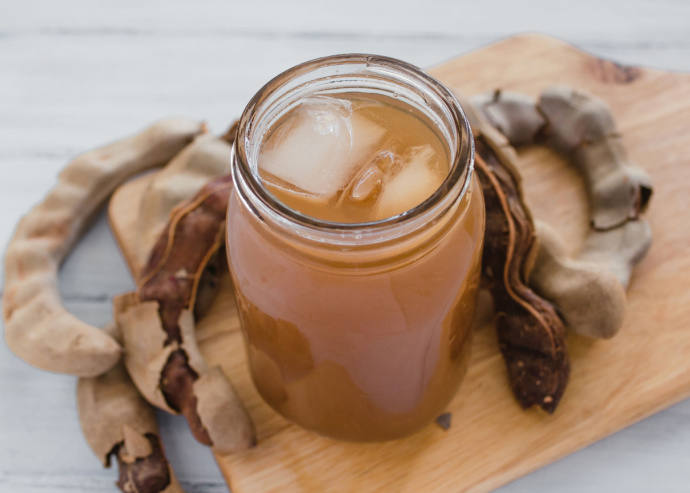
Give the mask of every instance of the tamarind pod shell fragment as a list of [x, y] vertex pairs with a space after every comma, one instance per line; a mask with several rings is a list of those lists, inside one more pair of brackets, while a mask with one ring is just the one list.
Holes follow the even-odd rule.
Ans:
[[194, 384], [194, 393], [197, 397], [197, 411], [201, 422], [207, 429], [212, 442], [214, 452], [226, 455], [256, 446], [256, 435], [254, 426], [231, 383], [220, 367], [216, 366], [209, 369], [207, 373], [201, 374]]
[[[157, 433], [155, 414], [152, 408], [140, 395], [127, 373], [123, 364], [119, 363], [99, 377], [83, 377], [78, 380], [77, 389], [77, 406], [82, 430], [86, 441], [105, 467], [110, 467], [110, 456], [115, 446], [124, 440], [123, 426], [126, 425], [142, 434]], [[116, 327], [103, 329], [108, 333], [118, 331]]]
[[[154, 410], [140, 395], [130, 378], [122, 362], [118, 362], [115, 366], [102, 375], [95, 377], [80, 377], [77, 386], [77, 405], [82, 432], [89, 446], [105, 467], [111, 467], [111, 457], [115, 455], [119, 470], [118, 485], [122, 491], [136, 491], [144, 493], [170, 493], [182, 491], [166, 458], [158, 436], [158, 430]], [[103, 330], [120, 342], [118, 328], [114, 323]]]
[[113, 366], [121, 356], [121, 348], [111, 337], [94, 327], [79, 320], [64, 309], [57, 287], [57, 273], [60, 265], [91, 220], [111, 193], [126, 179], [145, 170], [164, 164], [203, 129], [200, 123], [178, 119], [159, 121], [135, 135], [78, 156], [60, 173], [56, 186], [19, 223], [6, 251], [3, 308], [6, 342], [15, 354], [33, 366], [46, 370], [82, 376], [95, 376], [103, 373]]

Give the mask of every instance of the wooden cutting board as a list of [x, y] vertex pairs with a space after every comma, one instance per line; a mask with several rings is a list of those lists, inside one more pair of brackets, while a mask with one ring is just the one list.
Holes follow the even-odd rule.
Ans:
[[[647, 214], [655, 236], [651, 251], [635, 271], [628, 294], [626, 318], [621, 332], [611, 341], [592, 341], [572, 334], [568, 340], [572, 363], [572, 379], [557, 412], [551, 417], [537, 410], [523, 411], [512, 397], [492, 327], [490, 302], [483, 297], [467, 377], [448, 410], [452, 415], [452, 428], [447, 432], [432, 424], [412, 437], [392, 442], [372, 444], [340, 443], [300, 429], [273, 412], [259, 397], [250, 380], [229, 276], [225, 277], [220, 294], [210, 315], [199, 322], [198, 331], [202, 349], [211, 364], [220, 364], [229, 375], [257, 425], [259, 445], [249, 452], [216, 459], [233, 492], [302, 491], [382, 492], [487, 491], [518, 478], [690, 396], [690, 225], [685, 215], [690, 209], [690, 76], [629, 67], [598, 59], [554, 39], [533, 34], [510, 38], [429, 70], [443, 82], [470, 95], [499, 87], [535, 95], [550, 84], [559, 83], [582, 87], [609, 102], [632, 158], [650, 173], [656, 190]], [[527, 200], [535, 217], [554, 225], [576, 252], [586, 228], [586, 200], [581, 179], [563, 160], [543, 148], [522, 150], [520, 163]], [[125, 255], [130, 261], [139, 198], [147, 177], [121, 187], [110, 203], [110, 223]], [[130, 264], [134, 273], [140, 267]]]

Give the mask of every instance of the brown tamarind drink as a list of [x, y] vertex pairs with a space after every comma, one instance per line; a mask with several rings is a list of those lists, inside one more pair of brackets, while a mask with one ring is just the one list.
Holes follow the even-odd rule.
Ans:
[[419, 430], [443, 412], [457, 391], [466, 369], [478, 287], [484, 225], [484, 203], [474, 174], [471, 132], [457, 101], [443, 86], [415, 67], [387, 58], [358, 55], [345, 55], [307, 62], [286, 72], [267, 84], [250, 103], [242, 116], [233, 159], [234, 192], [229, 204], [227, 249], [253, 382], [266, 402], [282, 415], [304, 427], [334, 438], [358, 441], [392, 440]]

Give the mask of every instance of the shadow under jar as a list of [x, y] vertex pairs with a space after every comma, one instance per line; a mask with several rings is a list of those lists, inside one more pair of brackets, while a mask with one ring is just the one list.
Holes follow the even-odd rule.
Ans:
[[[471, 130], [459, 104], [445, 87], [416, 67], [394, 59], [365, 55], [340, 55], [310, 61], [286, 71], [269, 82], [252, 98], [241, 118], [232, 163], [234, 186], [227, 218], [227, 248], [252, 378], [260, 394], [277, 412], [305, 428], [333, 438], [354, 441], [378, 441], [399, 438], [423, 428], [443, 411], [455, 394], [466, 371], [477, 296], [485, 218], [483, 198], [473, 170], [474, 151]], [[444, 170], [438, 184], [406, 210], [385, 209], [393, 216], [334, 216], [330, 213], [343, 205], [343, 193], [352, 199], [353, 181], [371, 161], [361, 155], [381, 156], [392, 143], [428, 137]], [[313, 130], [291, 120], [298, 111], [307, 111], [321, 125], [316, 131], [333, 138], [334, 153], [350, 152], [365, 141], [369, 152], [356, 153], [357, 165], [340, 172], [336, 181], [314, 183], [311, 176], [298, 176], [302, 169], [321, 174], [326, 162], [342, 167], [341, 154], [325, 158], [317, 154], [331, 148], [300, 141]], [[382, 210], [377, 205], [395, 179], [378, 174], [359, 196], [371, 201], [370, 210]], [[389, 111], [402, 117], [383, 133], [377, 130], [387, 124], [379, 120], [375, 128], [356, 120], [355, 110], [364, 109], [364, 116]], [[410, 116], [425, 128], [415, 132], [396, 131], [397, 125]], [[289, 182], [292, 175], [280, 166], [291, 168], [303, 150], [292, 187], [264, 170], [270, 169]], [[417, 194], [426, 185], [424, 176], [413, 174], [414, 189], [398, 194], [404, 198]], [[274, 138], [283, 151], [269, 155], [263, 150]], [[414, 140], [409, 152], [424, 154], [425, 146]], [[338, 137], [349, 131], [350, 147], [344, 146]], [[376, 171], [393, 169], [382, 164]]]

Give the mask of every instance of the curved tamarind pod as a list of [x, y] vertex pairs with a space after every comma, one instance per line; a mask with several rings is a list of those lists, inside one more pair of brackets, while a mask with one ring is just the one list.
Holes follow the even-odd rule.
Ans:
[[[99, 377], [83, 377], [79, 379], [77, 387], [77, 404], [80, 422], [85, 439], [94, 453], [101, 461], [105, 467], [110, 467], [112, 455], [116, 457], [119, 470], [119, 478], [117, 484], [123, 492], [160, 493], [176, 493], [183, 492], [166, 458], [158, 436], [158, 431], [154, 409], [141, 397], [128, 375], [124, 366], [121, 362]], [[116, 324], [112, 324], [103, 330], [121, 342]]]
[[212, 179], [229, 173], [234, 137], [231, 133], [222, 139], [209, 132], [198, 136], [175, 156], [167, 165], [152, 178], [142, 196], [137, 223], [138, 236], [137, 253], [138, 258], [137, 265], [144, 265], [152, 248], [169, 219], [172, 209], [181, 202], [191, 197]]
[[[528, 272], [529, 285], [537, 292], [556, 305], [567, 326], [577, 333], [591, 337], [608, 338], [613, 336], [622, 325], [625, 303], [624, 289], [615, 282], [617, 276], [622, 282], [626, 271], [618, 264], [629, 265], [629, 258], [642, 254], [637, 248], [628, 255], [615, 256], [615, 261], [600, 258], [612, 256], [610, 251], [602, 251], [603, 244], [616, 245], [616, 252], [626, 248], [623, 241], [602, 241], [603, 236], [591, 231], [578, 258], [570, 259], [562, 242], [557, 233], [544, 223], [535, 222], [538, 241], [532, 268]], [[551, 133], [551, 128], [546, 132], [546, 124], [534, 98], [505, 91], [496, 91], [475, 97], [472, 101], [484, 114], [492, 125], [502, 132], [498, 135], [484, 126], [482, 130], [492, 148], [496, 150], [510, 148], [511, 152], [500, 153], [499, 157], [502, 161], [516, 163], [517, 156], [510, 145], [531, 144], [544, 139], [544, 133]], [[565, 138], [558, 139], [551, 144], [557, 148], [565, 148], [569, 145], [576, 146], [577, 140], [571, 140], [570, 144], [564, 144]], [[514, 136], [518, 131], [510, 130], [525, 126], [529, 139], [518, 139]], [[613, 125], [610, 117], [605, 128], [609, 131]], [[600, 264], [612, 262], [608, 269]], [[632, 224], [626, 228], [633, 228], [642, 223]], [[610, 237], [613, 233], [603, 233]], [[622, 285], [627, 287], [627, 279]]]
[[600, 338], [609, 338], [616, 334], [622, 325], [626, 301], [625, 290], [614, 273], [601, 264], [583, 259], [571, 259], [560, 237], [547, 225], [537, 221], [535, 225], [539, 241], [538, 252], [529, 279], [529, 285], [537, 292], [556, 305], [567, 327], [585, 336]]
[[136, 385], [149, 402], [167, 411], [184, 415], [195, 438], [201, 443], [212, 446], [217, 453], [229, 453], [255, 446], [255, 434], [253, 425], [230, 383], [219, 368], [208, 368], [196, 344], [192, 311], [195, 304], [199, 281], [207, 263], [216, 255], [223, 242], [225, 231], [225, 218], [229, 195], [232, 186], [231, 177], [227, 174], [204, 186], [198, 194], [174, 209], [168, 225], [159, 238], [139, 279], [137, 292], [117, 298], [116, 318], [124, 333], [126, 353], [125, 364]]
[[64, 309], [57, 289], [57, 273], [60, 265], [91, 219], [114, 189], [128, 178], [147, 169], [164, 164], [193, 138], [203, 130], [202, 123], [179, 119], [168, 119], [156, 123], [137, 134], [81, 155], [75, 159], [60, 173], [57, 185], [20, 222], [6, 251], [3, 308], [6, 342], [16, 355], [38, 368], [81, 376], [95, 376], [103, 373], [113, 366], [121, 356], [121, 348], [112, 338], [98, 329], [79, 320]]
[[[593, 229], [604, 231], [616, 228], [631, 220], [637, 219], [646, 208], [652, 193], [651, 183], [647, 174], [629, 160], [610, 111], [603, 101], [586, 92], [562, 86], [554, 86], [546, 89], [541, 95], [538, 104], [539, 110], [549, 122], [544, 132], [547, 143], [560, 151], [570, 155], [587, 180], [590, 199], [590, 216]], [[645, 242], [652, 238], [641, 238], [640, 241]]]
[[[578, 333], [589, 337], [610, 338], [619, 330], [622, 324], [624, 305], [621, 301], [621, 288], [612, 283], [612, 276], [616, 277], [624, 290], [628, 286], [633, 266], [643, 258], [651, 244], [652, 234], [648, 222], [639, 217], [648, 205], [652, 192], [652, 187], [648, 175], [629, 160], [609, 109], [604, 102], [585, 92], [562, 86], [554, 86], [544, 91], [538, 102], [526, 96], [519, 96], [506, 92], [495, 92], [477, 99], [481, 109], [485, 111], [490, 100], [491, 114], [487, 115], [493, 123], [511, 129], [522, 125], [532, 130], [535, 142], [543, 142], [557, 150], [568, 154], [585, 176], [589, 195], [591, 228], [578, 255], [573, 259], [567, 259], [558, 245], [560, 241], [542, 227], [543, 233], [552, 235], [541, 246], [535, 269], [529, 277], [529, 283], [538, 292], [557, 305], [569, 328]], [[523, 121], [530, 111], [542, 116], [547, 123], [534, 133], [534, 117]], [[539, 262], [547, 262], [550, 267], [540, 266]], [[520, 140], [510, 141], [514, 144], [524, 143]], [[582, 305], [587, 300], [592, 304]]]
[[532, 221], [522, 197], [516, 170], [503, 165], [484, 142], [481, 133], [476, 140], [476, 168], [483, 189], [486, 208], [486, 228], [482, 270], [495, 304], [495, 320], [500, 349], [505, 360], [513, 392], [520, 404], [526, 408], [537, 405], [549, 413], [553, 413], [563, 394], [569, 378], [570, 367], [565, 338], [565, 328], [553, 306], [526, 286], [525, 261], [533, 247], [534, 235]]

